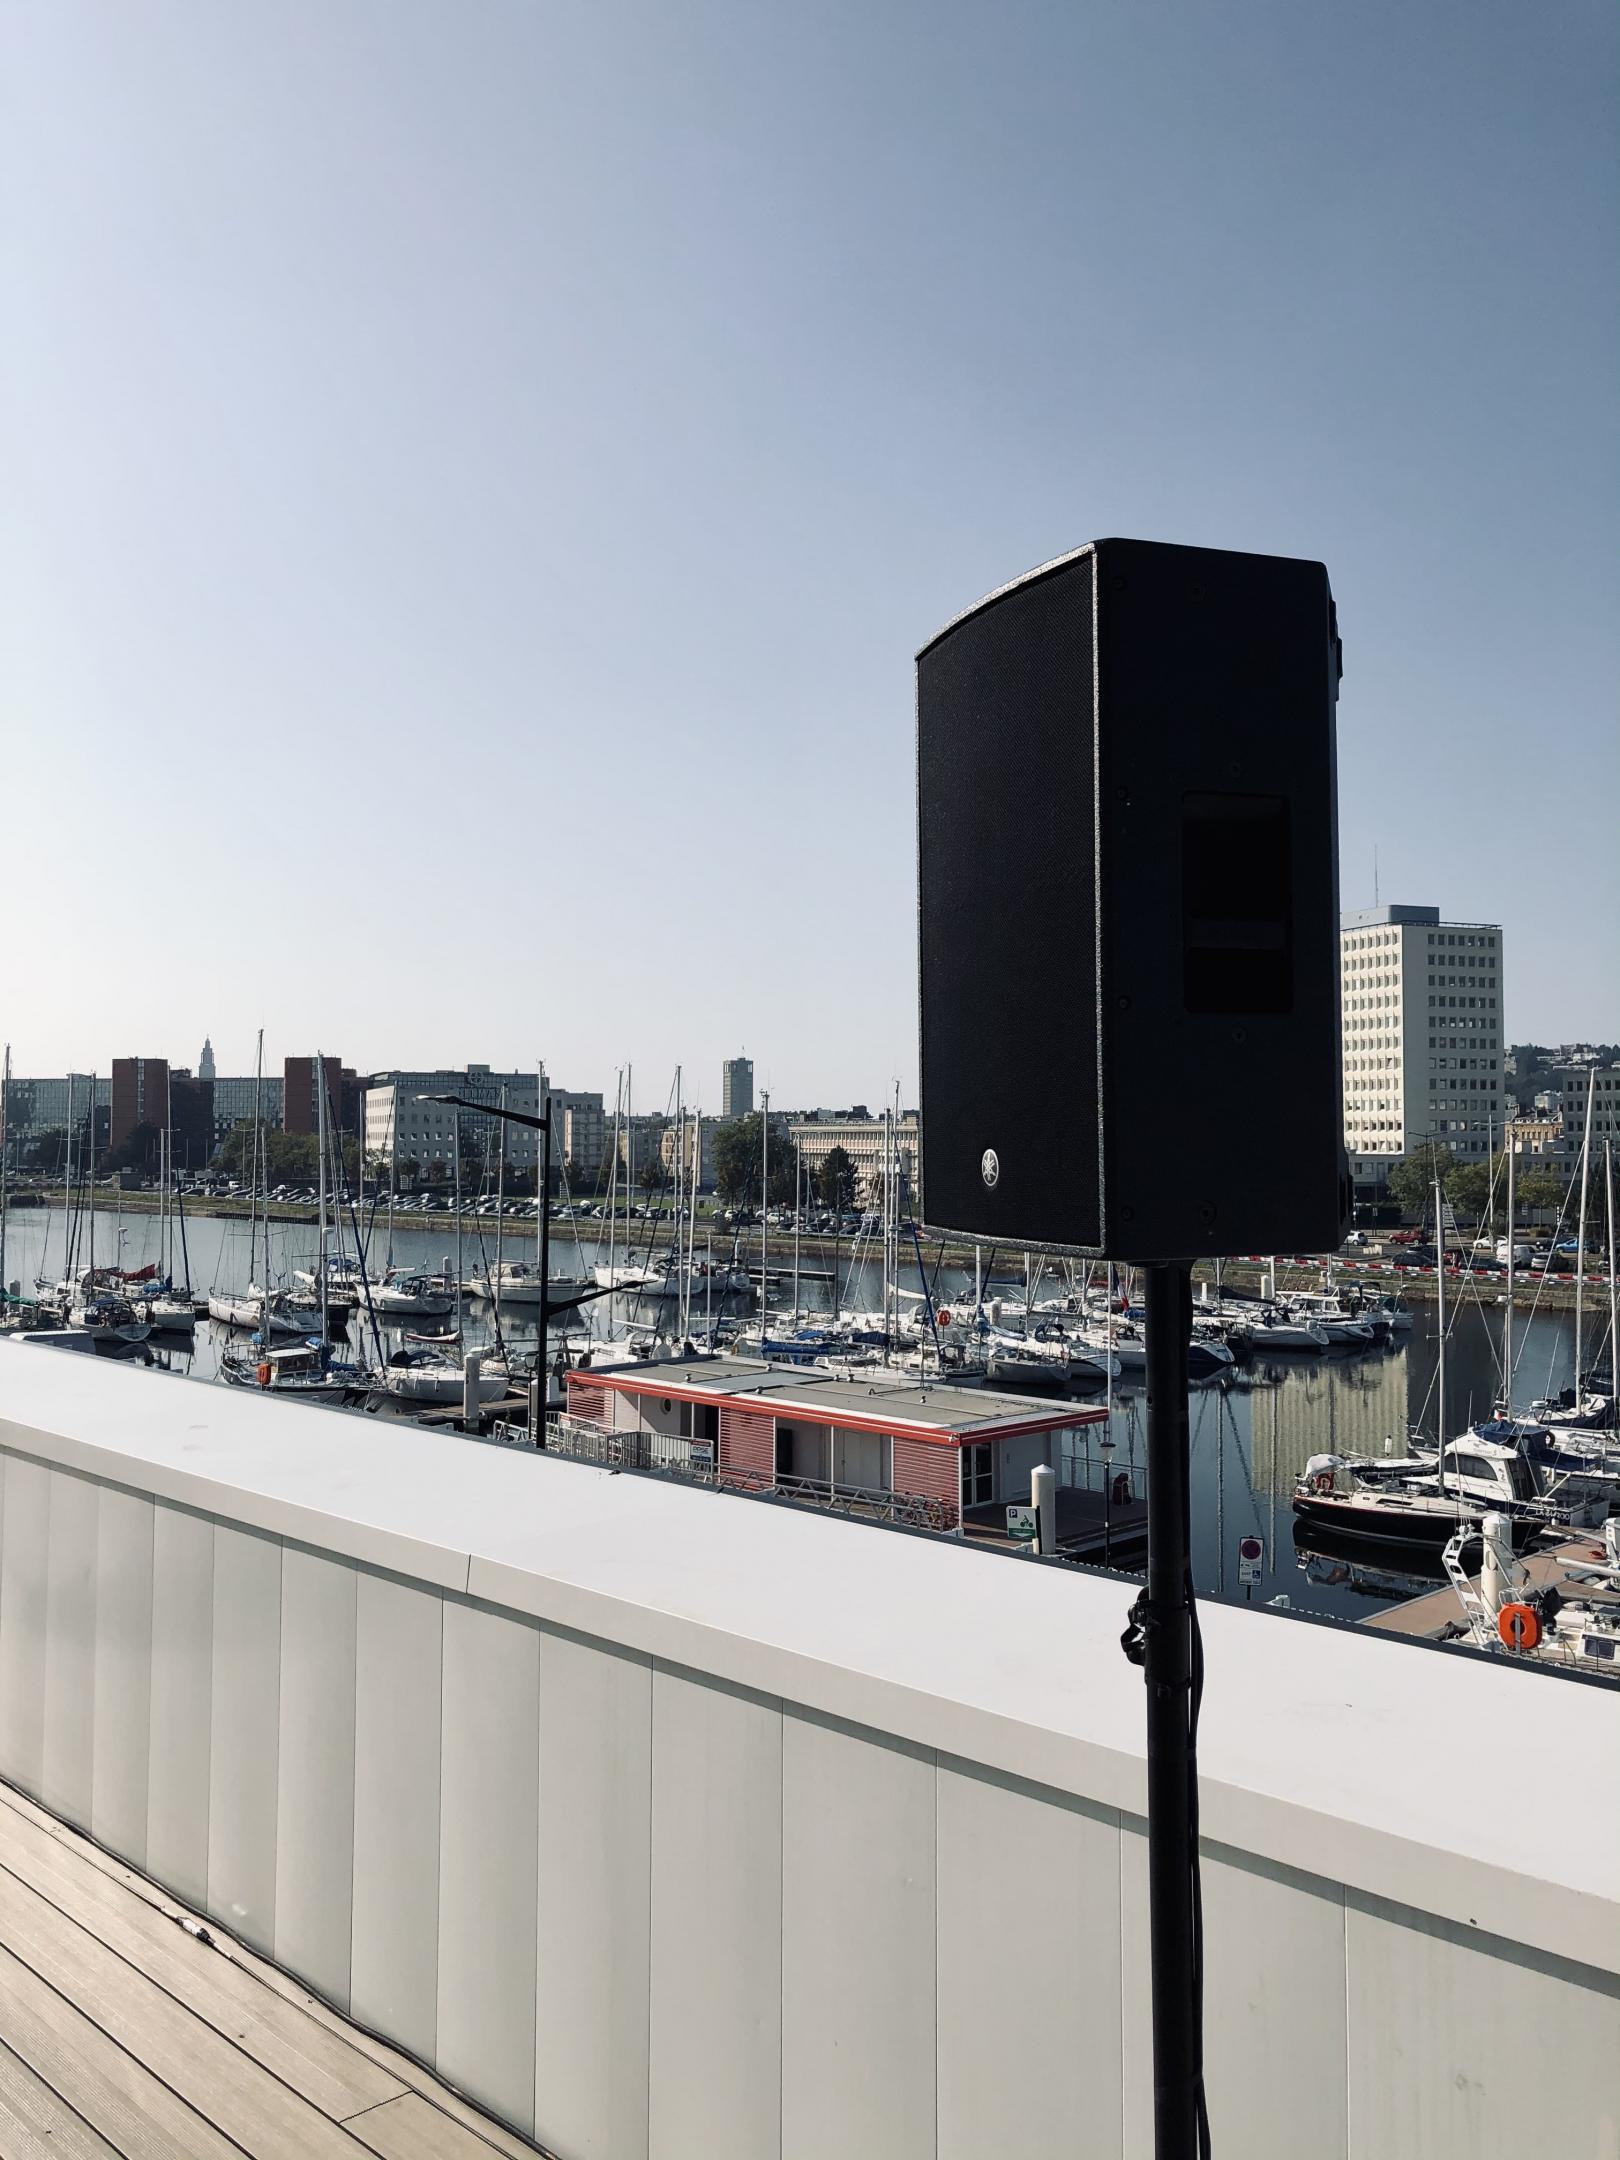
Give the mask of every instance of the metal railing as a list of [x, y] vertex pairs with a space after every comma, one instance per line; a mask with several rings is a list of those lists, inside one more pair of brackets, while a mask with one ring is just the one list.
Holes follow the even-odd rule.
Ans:
[[[713, 1443], [636, 1428], [609, 1428], [568, 1413], [550, 1413], [546, 1421], [546, 1451], [608, 1469], [628, 1469], [731, 1490], [773, 1495], [826, 1512], [899, 1524], [944, 1534], [959, 1528], [956, 1504], [939, 1498], [764, 1471], [718, 1462]], [[528, 1426], [496, 1421], [487, 1436], [497, 1444], [532, 1449], [536, 1446]]]

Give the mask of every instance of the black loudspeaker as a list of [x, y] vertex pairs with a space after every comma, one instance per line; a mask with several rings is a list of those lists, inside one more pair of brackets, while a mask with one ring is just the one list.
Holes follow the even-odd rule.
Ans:
[[1335, 735], [1340, 648], [1328, 576], [1320, 563], [1109, 538], [1091, 544], [1004, 587], [952, 622], [917, 656], [922, 1206], [930, 1230], [1127, 1261], [1337, 1248], [1350, 1214], [1341, 1102]]

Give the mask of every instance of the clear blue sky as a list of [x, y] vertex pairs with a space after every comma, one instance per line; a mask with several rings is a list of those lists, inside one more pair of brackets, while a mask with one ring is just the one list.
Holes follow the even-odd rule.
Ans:
[[679, 1058], [711, 1104], [721, 1057], [745, 1046], [781, 1103], [872, 1100], [913, 1075], [912, 652], [940, 622], [997, 582], [1096, 533], [1124, 533], [1322, 557], [1334, 576], [1348, 661], [1340, 714], [1343, 900], [1410, 900], [1504, 923], [1510, 1037], [1620, 1036], [1617, 177], [1614, 144], [1620, 18], [1609, 3], [1483, 4], [670, 5], [435, 0], [11, 0], [0, 29], [0, 775], [6, 915], [0, 1021], [24, 1073], [216, 1046], [223, 1070], [244, 1070], [261, 1023], [270, 1055], [320, 1047], [361, 1064], [544, 1058], [563, 1085], [600, 1086], [629, 1057], [650, 1102]]

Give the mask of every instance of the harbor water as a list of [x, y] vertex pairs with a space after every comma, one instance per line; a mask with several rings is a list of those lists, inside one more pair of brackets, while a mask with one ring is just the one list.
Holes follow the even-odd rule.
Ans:
[[[1383, 1348], [1255, 1358], [1193, 1392], [1191, 1403], [1193, 1558], [1200, 1596], [1354, 1619], [1434, 1586], [1440, 1574], [1415, 1575], [1411, 1558], [1309, 1550], [1296, 1533], [1290, 1497], [1311, 1454], [1401, 1452], [1410, 1429], [1435, 1430], [1438, 1344], [1433, 1306], [1418, 1305], [1412, 1328]], [[1446, 1357], [1447, 1425], [1453, 1434], [1501, 1401], [1502, 1308], [1498, 1283], [1484, 1282], [1457, 1302], [1450, 1315]], [[1515, 1402], [1521, 1407], [1572, 1382], [1575, 1368], [1574, 1314], [1534, 1311], [1521, 1301], [1514, 1324]], [[198, 1295], [244, 1290], [252, 1274], [247, 1221], [207, 1215], [186, 1220], [191, 1285]], [[1139, 1495], [1145, 1448], [1145, 1398], [1129, 1376], [1114, 1385], [1109, 1423], [1080, 1427], [1071, 1449], [1083, 1473], [1107, 1430], [1114, 1443], [1110, 1474], [1127, 1473]], [[63, 1216], [61, 1210], [20, 1208], [10, 1212], [5, 1273], [26, 1287], [62, 1272]], [[135, 1271], [159, 1256], [157, 1220], [103, 1210], [95, 1223], [96, 1262]], [[203, 1383], [214, 1381], [228, 1333], [200, 1320], [192, 1344], [155, 1337], [132, 1353], [139, 1360]], [[533, 1260], [534, 1226], [508, 1223], [499, 1241], [492, 1222], [465, 1227], [460, 1251], [464, 1276], [499, 1258]], [[454, 1225], [395, 1230], [391, 1256], [398, 1265], [437, 1269], [454, 1257]], [[309, 1224], [276, 1224], [271, 1229], [272, 1271], [279, 1283], [312, 1264], [316, 1233]], [[877, 1259], [854, 1259], [845, 1251], [840, 1270], [843, 1308], [880, 1309], [883, 1291]], [[568, 1336], [577, 1345], [588, 1326], [600, 1340], [651, 1314], [614, 1297], [583, 1308]], [[598, 1256], [594, 1241], [561, 1223], [552, 1230], [553, 1276], [587, 1271]], [[1587, 1311], [1583, 1362], [1590, 1366], [1606, 1355], [1607, 1299], [1597, 1290]], [[831, 1307], [827, 1262], [801, 1281], [801, 1310], [810, 1317]], [[464, 1311], [466, 1341], [473, 1347], [492, 1340], [491, 1308], [475, 1301]], [[932, 1286], [941, 1303], [956, 1303], [972, 1283], [961, 1270], [946, 1267]], [[503, 1317], [504, 1338], [519, 1352], [534, 1346], [533, 1317]], [[410, 1319], [382, 1332], [384, 1351], [398, 1346], [405, 1328], [435, 1333], [449, 1322]], [[792, 1304], [792, 1279], [773, 1280], [772, 1307]], [[1240, 1540], [1261, 1540], [1260, 1565], [1242, 1565]], [[387, 1233], [378, 1222], [369, 1264], [384, 1265]], [[1102, 1390], [1077, 1399], [1098, 1407], [1109, 1400]], [[349, 1340], [358, 1353], [361, 1320], [354, 1317]], [[725, 1309], [740, 1317], [748, 1301], [734, 1298]], [[787, 1254], [774, 1247], [772, 1270]]]

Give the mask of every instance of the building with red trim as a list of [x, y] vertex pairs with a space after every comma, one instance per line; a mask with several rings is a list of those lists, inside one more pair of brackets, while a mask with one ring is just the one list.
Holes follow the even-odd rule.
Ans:
[[651, 1467], [709, 1475], [722, 1487], [875, 1503], [936, 1528], [957, 1531], [973, 1510], [1029, 1500], [1031, 1471], [1042, 1462], [1057, 1468], [1059, 1485], [1082, 1485], [1091, 1458], [1084, 1427], [1107, 1422], [1104, 1409], [913, 1380], [878, 1367], [845, 1375], [752, 1360], [672, 1358], [570, 1369], [566, 1379], [569, 1426], [637, 1438]]

